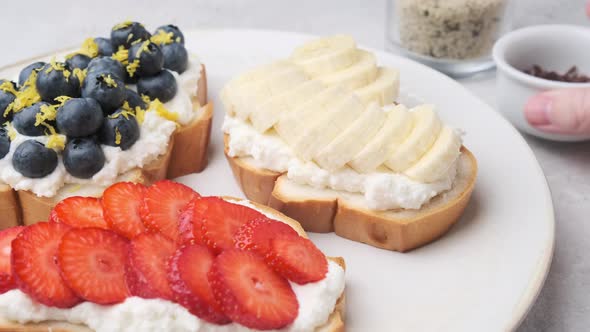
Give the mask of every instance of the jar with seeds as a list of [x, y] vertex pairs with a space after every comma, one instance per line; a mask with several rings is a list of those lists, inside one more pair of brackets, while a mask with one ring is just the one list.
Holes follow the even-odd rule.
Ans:
[[387, 17], [387, 45], [390, 50], [396, 51], [450, 75], [455, 77], [466, 76], [484, 70], [494, 67], [491, 57], [491, 51], [494, 43], [502, 34], [510, 29], [510, 0], [388, 0]]

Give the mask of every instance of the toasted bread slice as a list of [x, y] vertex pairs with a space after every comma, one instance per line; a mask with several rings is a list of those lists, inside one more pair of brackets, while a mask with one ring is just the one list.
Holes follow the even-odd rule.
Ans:
[[440, 237], [459, 219], [467, 205], [474, 187], [477, 173], [477, 161], [468, 148], [462, 147], [457, 176], [454, 187], [450, 190], [437, 196], [418, 210], [400, 209], [385, 211], [374, 211], [367, 208], [362, 195], [325, 189], [318, 189], [310, 186], [297, 184], [289, 180], [286, 175], [257, 167], [253, 163], [251, 158], [236, 158], [228, 156], [228, 138], [226, 134], [225, 140], [225, 154], [235, 178], [247, 198], [258, 203], [266, 204], [299, 221], [306, 231], [323, 233], [334, 232], [340, 236], [380, 248], [404, 252], [429, 243]]
[[[83, 325], [64, 322], [56, 322], [56, 321], [27, 324], [20, 324], [8, 321], [0, 317], [0, 332], [94, 332], [93, 330]], [[343, 332], [345, 329], [344, 321], [345, 317], [345, 295], [344, 291], [339, 298], [332, 313], [325, 324], [317, 328], [314, 332]], [[256, 208], [272, 216], [276, 219], [285, 222], [294, 229], [302, 236], [307, 237], [305, 231], [297, 221], [279, 212], [268, 207], [254, 202]], [[339, 257], [327, 257], [330, 259], [345, 269], [345, 263], [343, 258]], [[240, 200], [232, 197], [223, 197], [227, 200]]]
[[[195, 111], [199, 110], [199, 114], [190, 124], [178, 128], [174, 133], [169, 143], [166, 153], [160, 156], [155, 160], [141, 169], [134, 169], [120, 176], [118, 181], [129, 181], [147, 184], [166, 178], [173, 178], [201, 171], [207, 166], [208, 147], [211, 130], [213, 110], [213, 105], [207, 102], [207, 84], [205, 67], [201, 64], [201, 75], [198, 83], [197, 94], [193, 99], [193, 106]], [[8, 185], [0, 184], [0, 212], [4, 212], [4, 218], [0, 225], [0, 229], [20, 224], [28, 225], [42, 220], [46, 220], [52, 208], [57, 202], [66, 197], [76, 195], [81, 195], [99, 197], [106, 187], [93, 185], [67, 185], [62, 188], [55, 197], [39, 197], [29, 191], [14, 191]]]

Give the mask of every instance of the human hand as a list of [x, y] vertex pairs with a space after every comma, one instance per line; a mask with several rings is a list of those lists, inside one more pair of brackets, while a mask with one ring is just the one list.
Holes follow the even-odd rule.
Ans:
[[[526, 103], [524, 113], [527, 120], [531, 125], [543, 131], [556, 134], [583, 135], [590, 134], [590, 88], [580, 88], [576, 89], [566, 89], [547, 91], [536, 95], [530, 98]], [[587, 0], [585, 10], [586, 14], [590, 19], [590, 0]]]

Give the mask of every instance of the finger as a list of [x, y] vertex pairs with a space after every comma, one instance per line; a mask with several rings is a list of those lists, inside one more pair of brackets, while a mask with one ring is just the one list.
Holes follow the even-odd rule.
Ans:
[[525, 117], [530, 124], [544, 131], [556, 132], [573, 135], [586, 134], [590, 134], [590, 89], [562, 89], [558, 90], [548, 91], [537, 95], [530, 98], [525, 106]]

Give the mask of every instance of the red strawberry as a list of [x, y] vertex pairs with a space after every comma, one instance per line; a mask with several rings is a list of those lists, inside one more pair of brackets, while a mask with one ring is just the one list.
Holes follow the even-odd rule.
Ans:
[[121, 182], [113, 185], [106, 189], [103, 194], [102, 203], [105, 219], [110, 229], [130, 239], [138, 235], [146, 230], [141, 219], [140, 210], [143, 202], [145, 187], [141, 184], [126, 182]]
[[147, 228], [160, 232], [174, 241], [178, 241], [179, 237], [179, 215], [186, 207], [191, 200], [201, 196], [189, 187], [182, 184], [167, 180], [163, 180], [155, 183], [146, 190], [142, 207], [141, 212], [142, 221]]
[[179, 249], [178, 249], [168, 262], [168, 279], [174, 294], [175, 301], [185, 307], [193, 314], [203, 319], [215, 324], [226, 324], [232, 322], [223, 313], [213, 294], [207, 275], [215, 258], [214, 254], [205, 246], [198, 244], [189, 244]]
[[203, 221], [203, 235], [204, 243], [217, 253], [223, 250], [233, 248], [234, 244], [233, 237], [242, 225], [252, 220], [264, 217], [260, 212], [245, 206], [228, 202], [218, 197], [206, 197], [201, 199], [208, 204], [206, 215]]
[[240, 324], [253, 329], [279, 329], [293, 322], [298, 314], [299, 306], [296, 296], [287, 280], [282, 277], [265, 264], [255, 253], [233, 249], [224, 251], [214, 261], [208, 276], [215, 297], [225, 314], [234, 321]]
[[266, 263], [284, 277], [298, 284], [304, 284], [317, 281], [324, 278], [328, 270], [328, 265], [327, 260], [323, 253], [308, 239], [302, 237], [281, 236], [270, 239], [269, 249], [265, 258]]
[[130, 251], [127, 263], [127, 283], [132, 295], [139, 296], [145, 298], [159, 298], [171, 300], [173, 296], [170, 286], [167, 279], [166, 266], [168, 259], [173, 255], [176, 250], [176, 244], [166, 237], [159, 233], [146, 232], [139, 235], [131, 240]]
[[11, 261], [11, 243], [24, 228], [23, 226], [17, 226], [0, 231], [0, 294], [4, 293], [9, 290], [16, 288], [16, 285], [12, 276]]
[[63, 200], [56, 205], [51, 212], [49, 220], [53, 222], [58, 222], [67, 224], [73, 227], [96, 227], [105, 229], [109, 228], [103, 216], [103, 209], [99, 198], [89, 197], [73, 196]]
[[41, 222], [26, 227], [12, 242], [12, 253], [11, 262], [14, 279], [19, 289], [40, 303], [50, 306], [62, 308], [69, 308], [82, 301], [71, 289], [61, 277], [60, 271], [56, 263], [56, 257], [62, 236], [72, 228], [64, 223]]
[[64, 280], [77, 295], [85, 300], [100, 304], [109, 304], [121, 302], [130, 295], [125, 280], [125, 264], [129, 251], [129, 243], [127, 239], [114, 232], [97, 228], [73, 228], [63, 236], [58, 250], [57, 259]]
[[241, 226], [234, 236], [234, 243], [236, 248], [243, 250], [254, 250], [259, 253], [264, 257], [268, 250], [270, 238], [271, 239], [278, 236], [292, 236], [299, 237], [298, 233], [292, 228], [286, 224], [263, 216], [263, 217], [255, 219]]
[[179, 217], [179, 221], [180, 243], [186, 243], [193, 242], [198, 243], [202, 243], [203, 239], [202, 227], [203, 221], [206, 216], [206, 212], [208, 207], [207, 200], [196, 198], [191, 200], [184, 210], [181, 213]]

